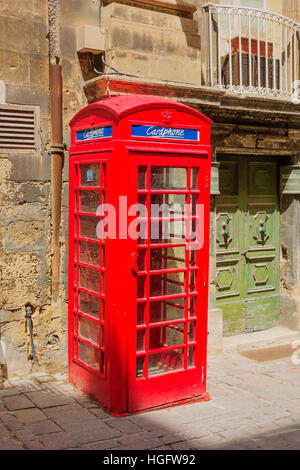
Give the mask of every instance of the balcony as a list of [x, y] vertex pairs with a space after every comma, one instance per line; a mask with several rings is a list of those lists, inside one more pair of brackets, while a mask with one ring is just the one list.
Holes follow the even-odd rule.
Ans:
[[299, 103], [300, 79], [300, 24], [288, 18], [278, 14], [252, 8], [226, 5], [207, 4], [203, 6], [204, 12], [203, 18], [206, 26], [209, 48], [207, 68], [207, 82], [209, 86], [237, 93], [253, 94], [258, 96], [277, 97], [289, 100], [293, 102]]

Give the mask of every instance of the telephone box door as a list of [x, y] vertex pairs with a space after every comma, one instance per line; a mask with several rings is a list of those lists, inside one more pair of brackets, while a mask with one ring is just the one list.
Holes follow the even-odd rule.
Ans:
[[131, 154], [130, 192], [129, 199], [138, 204], [137, 211], [132, 211], [129, 220], [129, 230], [137, 232], [137, 240], [130, 240], [130, 301], [129, 312], [133, 312], [128, 327], [128, 412], [136, 411], [195, 398], [205, 399], [206, 363], [208, 251], [209, 229], [209, 167], [208, 154], [202, 156], [160, 155]]

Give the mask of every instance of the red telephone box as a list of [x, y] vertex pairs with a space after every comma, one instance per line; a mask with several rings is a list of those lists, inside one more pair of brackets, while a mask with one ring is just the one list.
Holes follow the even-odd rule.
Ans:
[[207, 400], [206, 385], [206, 359], [210, 189], [210, 120], [195, 110], [173, 101], [153, 96], [117, 96], [96, 102], [85, 107], [71, 120], [69, 236], [69, 378], [76, 386], [96, 399], [116, 416], [196, 400]]

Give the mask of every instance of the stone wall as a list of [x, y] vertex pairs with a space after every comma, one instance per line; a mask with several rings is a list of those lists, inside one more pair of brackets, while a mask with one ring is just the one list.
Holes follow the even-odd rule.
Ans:
[[41, 148], [40, 152], [20, 151], [0, 154], [0, 223], [1, 229], [0, 252], [1, 281], [0, 302], [0, 339], [8, 364], [9, 373], [21, 368], [25, 371], [30, 367], [31, 350], [29, 344], [28, 326], [25, 315], [25, 304], [30, 303], [33, 307], [34, 337], [38, 354], [41, 361], [53, 329], [47, 312], [50, 306], [49, 285], [51, 246], [50, 213], [50, 157], [48, 153], [49, 145], [49, 111], [48, 58], [46, 0], [33, 1], [27, 0], [23, 2], [0, 1], [0, 79], [5, 83], [5, 98], [7, 103], [35, 105], [39, 108], [41, 125], [40, 130]]
[[[61, 286], [59, 300], [54, 306], [51, 302], [51, 258], [52, 250], [51, 227], [51, 177], [49, 81], [49, 68], [47, 0], [25, 0], [21, 2], [11, 2], [0, 0], [0, 65], [1, 101], [21, 105], [34, 105], [38, 107], [40, 118], [39, 135], [42, 147], [37, 151], [0, 152], [0, 275], [1, 279], [0, 302], [0, 362], [5, 362], [9, 374], [19, 371], [26, 373], [32, 365], [32, 354], [27, 321], [25, 315], [25, 305], [29, 303], [33, 309], [34, 343], [39, 364], [56, 369], [66, 365], [67, 305], [66, 301], [67, 269], [68, 159], [65, 158], [63, 181], [63, 205], [61, 243]], [[63, 79], [64, 84], [63, 97], [64, 140], [67, 147], [69, 140], [69, 120], [86, 103], [83, 88], [83, 81], [76, 48], [76, 25], [83, 20], [82, 9], [88, 12], [87, 22], [96, 17], [91, 10], [92, 5], [98, 8], [98, 2], [79, 2], [61, 1], [61, 40]], [[74, 23], [74, 12], [78, 23]], [[85, 3], [80, 10], [79, 3]]]
[[192, 17], [188, 18], [119, 3], [111, 3], [103, 8], [102, 24], [105, 30], [106, 46], [105, 58], [107, 62], [121, 72], [134, 75], [144, 79], [159, 79], [177, 82], [198, 84], [202, 84], [201, 67], [201, 40], [198, 30], [198, 24]]

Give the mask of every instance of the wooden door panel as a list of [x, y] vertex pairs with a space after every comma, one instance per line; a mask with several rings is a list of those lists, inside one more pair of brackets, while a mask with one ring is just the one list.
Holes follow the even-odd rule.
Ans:
[[263, 255], [261, 256], [251, 256], [248, 260], [247, 266], [248, 270], [248, 288], [247, 290], [248, 294], [264, 295], [266, 293], [276, 290], [276, 282], [275, 275], [277, 270], [275, 265], [276, 261], [275, 255]]
[[248, 192], [249, 196], [254, 195], [254, 196], [261, 195], [276, 195], [277, 191], [277, 181], [276, 177], [277, 169], [277, 164], [274, 162], [256, 162], [250, 161], [248, 165]]
[[220, 161], [220, 195], [216, 199], [216, 289], [217, 304], [223, 309], [224, 321], [224, 334], [230, 334], [263, 329], [275, 325], [278, 320], [279, 313], [279, 212], [277, 190], [277, 163], [262, 157], [229, 156], [227, 161]]
[[262, 203], [258, 204], [257, 202], [248, 204], [248, 250], [262, 250], [271, 249], [275, 250], [277, 224], [276, 215], [276, 202]]

